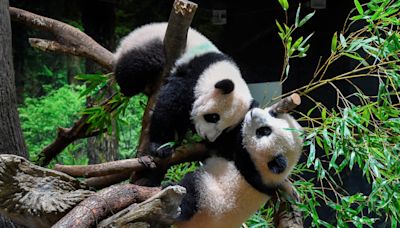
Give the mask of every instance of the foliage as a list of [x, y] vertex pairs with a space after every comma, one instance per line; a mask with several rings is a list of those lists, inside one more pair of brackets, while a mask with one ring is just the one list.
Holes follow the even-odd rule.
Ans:
[[140, 137], [141, 126], [142, 118], [147, 101], [147, 97], [144, 95], [138, 95], [131, 98], [125, 112], [120, 115], [118, 125], [119, 133], [119, 157], [122, 159], [135, 157], [136, 153], [136, 149], [138, 145], [138, 141]]
[[[30, 156], [30, 160], [35, 160], [40, 151], [54, 140], [58, 127], [70, 127], [74, 120], [78, 119], [78, 115], [84, 104], [84, 99], [79, 97], [79, 91], [83, 88], [66, 85], [57, 90], [50, 91], [49, 95], [45, 97], [35, 98], [26, 98], [24, 106], [19, 108], [21, 122], [24, 135]], [[86, 163], [86, 157], [81, 155], [85, 148], [85, 142], [81, 141], [71, 145], [61, 154], [57, 158], [57, 162], [65, 164], [73, 164]]]
[[[87, 131], [91, 131], [99, 129], [106, 129], [110, 134], [114, 129], [119, 140], [120, 151], [119, 149], [120, 158], [130, 158], [134, 156], [140, 135], [141, 125], [142, 118], [147, 101], [147, 97], [142, 94], [135, 96], [132, 98], [126, 97], [121, 94], [117, 85], [111, 76], [111, 74], [104, 75], [100, 74], [81, 74], [75, 78], [85, 82], [86, 88], [81, 92], [80, 96], [83, 97], [89, 96], [93, 99], [95, 104], [86, 108], [81, 112], [89, 116], [87, 121], [90, 125]], [[110, 88], [113, 94], [110, 97], [109, 92]], [[115, 121], [115, 128], [113, 128], [112, 121]]]
[[195, 171], [201, 164], [198, 162], [185, 162], [187, 163], [183, 163], [176, 165], [175, 165], [169, 168], [165, 176], [165, 177], [164, 181], [168, 183], [168, 182], [177, 183], [182, 179], [185, 174]]
[[283, 70], [281, 76], [282, 83], [288, 77], [290, 68], [290, 62], [289, 64], [290, 59], [295, 58], [301, 58], [305, 57], [308, 50], [310, 46], [307, 42], [312, 37], [313, 33], [309, 34], [305, 39], [301, 36], [294, 41], [292, 36], [296, 30], [306, 24], [308, 20], [312, 18], [315, 13], [315, 11], [306, 15], [304, 18], [300, 18], [301, 5], [299, 5], [296, 13], [295, 22], [293, 25], [288, 26], [288, 19], [287, 10], [289, 7], [287, 0], [278, 0], [284, 10], [286, 18], [286, 21], [282, 24], [277, 21], [276, 20], [276, 24], [279, 30], [279, 36], [281, 39], [284, 49], [284, 53], [285, 53]]
[[[366, 226], [372, 227], [378, 222], [386, 222], [393, 227], [397, 227], [400, 216], [400, 117], [400, 95], [398, 91], [400, 84], [399, 58], [400, 50], [400, 34], [399, 30], [400, 20], [400, 2], [391, 0], [372, 0], [363, 5], [354, 0], [355, 7], [342, 31], [334, 34], [331, 44], [331, 55], [318, 66], [312, 79], [309, 84], [291, 92], [297, 92], [315, 102], [315, 107], [302, 116], [309, 124], [305, 144], [309, 149], [307, 162], [296, 167], [298, 175], [313, 171], [316, 179], [308, 180], [301, 178], [294, 183], [304, 200], [299, 205], [305, 216], [311, 218], [313, 226], [320, 227], [362, 227]], [[341, 176], [348, 170], [359, 169], [372, 188], [369, 193], [349, 193], [341, 187]], [[314, 100], [308, 93], [323, 86], [332, 86], [337, 92], [337, 105], [335, 109], [329, 110], [320, 102]], [[357, 63], [351, 71], [329, 77], [325, 75], [335, 62], [344, 57]], [[352, 82], [353, 78], [377, 78], [378, 94], [368, 95]], [[320, 217], [318, 208], [325, 205], [333, 209], [336, 221], [323, 221]], [[357, 92], [347, 96], [334, 84], [338, 81], [342, 81], [353, 87]], [[355, 31], [350, 32], [354, 25], [363, 26]], [[282, 39], [285, 46], [290, 44], [290, 39]], [[310, 117], [317, 112], [318, 118]], [[323, 155], [319, 156], [318, 150], [322, 150]]]

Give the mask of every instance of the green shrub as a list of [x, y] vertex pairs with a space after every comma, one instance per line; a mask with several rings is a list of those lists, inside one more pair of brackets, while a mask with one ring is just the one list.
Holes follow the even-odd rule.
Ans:
[[[48, 145], [55, 139], [58, 126], [59, 127], [70, 127], [74, 121], [78, 119], [80, 110], [84, 107], [85, 99], [79, 96], [81, 87], [74, 87], [66, 85], [59, 89], [51, 91], [47, 96], [36, 98], [26, 98], [25, 103], [22, 107], [19, 108], [21, 123], [25, 139], [27, 145], [31, 160], [35, 160], [39, 152]], [[69, 164], [84, 163], [86, 160], [82, 154], [85, 148], [85, 141], [78, 141], [71, 145], [61, 154], [57, 158], [57, 162], [65, 164]], [[73, 152], [75, 155], [71, 156]]]

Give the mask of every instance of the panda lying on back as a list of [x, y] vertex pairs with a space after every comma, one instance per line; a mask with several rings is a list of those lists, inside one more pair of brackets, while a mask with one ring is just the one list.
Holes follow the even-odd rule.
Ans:
[[204, 166], [198, 170], [185, 176], [180, 184], [188, 190], [181, 204], [181, 214], [175, 227], [206, 227], [210, 228], [233, 227], [238, 227], [267, 201], [274, 192], [287, 178], [294, 166], [298, 162], [302, 148], [302, 142], [299, 131], [303, 128], [288, 114], [275, 114], [268, 108], [264, 109], [254, 108], [247, 113], [242, 125], [219, 137], [213, 145], [217, 145], [218, 154], [207, 159]]
[[[183, 54], [177, 61], [166, 82], [162, 87], [152, 117], [150, 129], [150, 152], [161, 157], [170, 155], [172, 148], [168, 147], [160, 147], [165, 143], [176, 140], [174, 134], [178, 134], [178, 141], [183, 138], [188, 129], [194, 128], [202, 138], [212, 142], [225, 130], [236, 126], [242, 119], [251, 106], [252, 100], [249, 90], [241, 75], [240, 71], [232, 59], [222, 53], [205, 37], [193, 29], [189, 29], [186, 48]], [[132, 32], [122, 40], [115, 54], [115, 76], [123, 94], [127, 96], [132, 96], [145, 90], [146, 86], [150, 86], [159, 76], [165, 62], [163, 46], [163, 40], [168, 23], [154, 23], [140, 27]]]

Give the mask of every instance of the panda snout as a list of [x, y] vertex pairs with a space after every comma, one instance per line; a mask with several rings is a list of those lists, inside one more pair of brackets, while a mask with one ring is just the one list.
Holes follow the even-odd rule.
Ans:
[[268, 167], [272, 173], [279, 174], [285, 171], [287, 167], [288, 163], [287, 158], [281, 154], [278, 155], [270, 161], [268, 163]]

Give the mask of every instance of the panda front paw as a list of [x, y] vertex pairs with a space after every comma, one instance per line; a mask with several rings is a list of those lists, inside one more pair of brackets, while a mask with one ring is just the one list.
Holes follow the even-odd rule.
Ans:
[[153, 156], [161, 158], [166, 158], [170, 156], [171, 156], [174, 151], [174, 149], [169, 145], [165, 145], [167, 144], [162, 145], [157, 143], [150, 143], [149, 150], [150, 154]]

